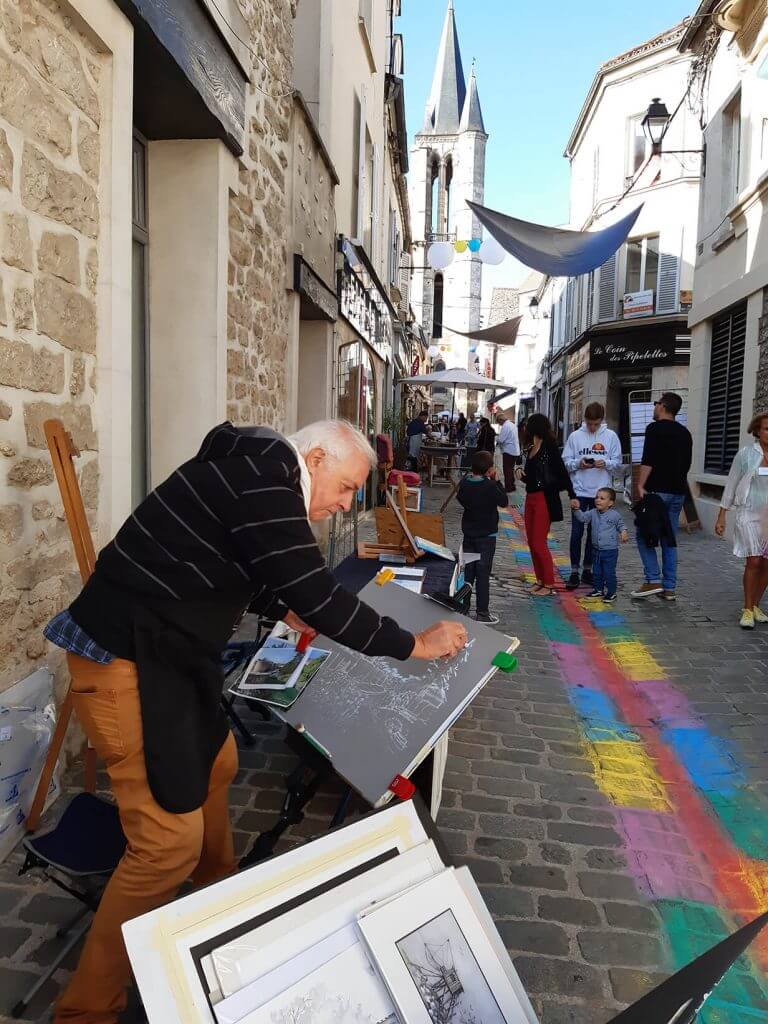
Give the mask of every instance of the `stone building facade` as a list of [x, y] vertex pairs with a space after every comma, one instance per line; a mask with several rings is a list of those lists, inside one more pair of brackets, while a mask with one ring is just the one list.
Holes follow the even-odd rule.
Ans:
[[289, 213], [287, 198], [293, 112], [292, 76], [293, 60], [293, 20], [296, 16], [297, 0], [269, 3], [264, 0], [248, 0], [242, 4], [257, 55], [251, 53], [252, 77], [248, 87], [246, 103], [248, 143], [238, 163], [238, 183], [229, 200], [230, 249], [228, 275], [227, 342], [227, 418], [236, 424], [265, 423], [279, 429], [284, 428], [290, 362], [286, 278]]
[[54, 415], [63, 419], [82, 452], [80, 480], [88, 511], [95, 515], [98, 501], [98, 432], [95, 418], [97, 318], [96, 293], [99, 279], [100, 177], [100, 135], [104, 112], [102, 103], [103, 57], [56, 4], [27, 1], [2, 3], [0, 42], [0, 690], [40, 663], [47, 646], [41, 634], [41, 624], [64, 604], [77, 586], [76, 572], [42, 428], [43, 420]]
[[[195, 451], [209, 426], [224, 419], [286, 427], [294, 343], [289, 327], [289, 188], [294, 108], [292, 77], [295, 0], [186, 0], [179, 4], [182, 41], [163, 37], [162, 7], [117, 0], [1, 0], [0, 5], [0, 692], [44, 663], [53, 668], [60, 693], [66, 682], [63, 657], [41, 637], [44, 621], [67, 604], [80, 585], [42, 425], [47, 418], [61, 418], [81, 452], [77, 467], [97, 549], [109, 540], [144, 492]], [[224, 98], [211, 93], [185, 49], [204, 48], [206, 61], [219, 61]], [[172, 80], [180, 91], [173, 122], [159, 120], [151, 94]], [[167, 67], [148, 63], [137, 27], [140, 15], [166, 50]], [[137, 239], [147, 245], [150, 257], [137, 282]], [[137, 187], [137, 159], [146, 161], [141, 187]]]

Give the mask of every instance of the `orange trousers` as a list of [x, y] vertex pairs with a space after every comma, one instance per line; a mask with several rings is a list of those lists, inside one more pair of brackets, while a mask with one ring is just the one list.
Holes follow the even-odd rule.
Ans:
[[127, 849], [105, 890], [72, 980], [55, 1007], [53, 1024], [115, 1024], [126, 1003], [126, 989], [132, 975], [122, 936], [121, 924], [173, 899], [182, 883], [190, 877], [196, 885], [204, 885], [233, 873], [235, 866], [232, 834], [229, 820], [228, 788], [237, 771], [237, 749], [231, 732], [212, 766], [207, 799], [199, 810], [177, 815], [163, 810], [152, 797], [146, 774], [136, 665], [120, 658], [105, 666], [70, 654], [68, 658], [75, 713], [98, 756], [105, 762], [127, 841]]

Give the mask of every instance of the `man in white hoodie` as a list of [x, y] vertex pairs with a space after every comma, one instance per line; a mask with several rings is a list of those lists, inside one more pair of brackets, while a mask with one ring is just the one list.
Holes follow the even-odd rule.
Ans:
[[[581, 510], [586, 511], [595, 508], [595, 496], [598, 489], [611, 486], [611, 472], [622, 464], [621, 446], [617, 434], [608, 428], [604, 422], [605, 409], [600, 403], [594, 402], [586, 407], [582, 427], [571, 433], [567, 440], [563, 453], [563, 461], [571, 476]], [[592, 586], [592, 550], [591, 535], [588, 527], [582, 570], [581, 559], [584, 524], [572, 516], [570, 545], [571, 573], [565, 589], [574, 590], [581, 584]]]

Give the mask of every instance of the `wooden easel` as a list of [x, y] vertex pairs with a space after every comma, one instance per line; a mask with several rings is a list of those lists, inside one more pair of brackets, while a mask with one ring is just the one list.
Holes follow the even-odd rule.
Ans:
[[[94, 570], [96, 555], [73, 462], [80, 454], [71, 437], [60, 420], [52, 419], [44, 422], [43, 427], [59, 489], [82, 581], [86, 582]], [[26, 829], [31, 832], [37, 829], [56, 765], [58, 761], [73, 709], [71, 690], [68, 690], [59, 710], [56, 725], [31, 807], [26, 820]], [[94, 792], [96, 783], [96, 752], [89, 744], [85, 756], [85, 789], [89, 792]]]
[[407, 563], [412, 564], [423, 555], [422, 551], [417, 547], [408, 527], [408, 513], [406, 508], [407, 498], [407, 488], [401, 476], [398, 482], [398, 497], [396, 506], [389, 493], [385, 496], [395, 515], [397, 521], [400, 517], [406, 526], [405, 530], [398, 523], [399, 538], [396, 543], [387, 544], [363, 542], [358, 543], [358, 557], [364, 559], [379, 559], [380, 555], [404, 555]]

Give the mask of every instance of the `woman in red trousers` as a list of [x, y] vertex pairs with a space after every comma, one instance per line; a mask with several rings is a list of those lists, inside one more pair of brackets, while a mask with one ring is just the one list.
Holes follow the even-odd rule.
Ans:
[[525, 513], [525, 525], [536, 581], [531, 593], [538, 597], [553, 596], [555, 580], [553, 560], [547, 544], [547, 538], [551, 523], [563, 521], [563, 514], [560, 491], [568, 491], [571, 509], [580, 507], [573, 486], [560, 454], [550, 422], [544, 414], [533, 414], [526, 422], [526, 460], [523, 468], [518, 467], [516, 473], [526, 486]]

